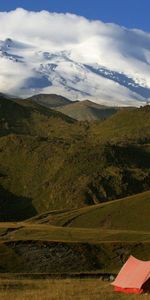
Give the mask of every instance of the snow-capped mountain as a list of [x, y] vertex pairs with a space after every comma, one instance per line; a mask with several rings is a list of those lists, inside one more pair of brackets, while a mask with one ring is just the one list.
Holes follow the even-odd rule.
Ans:
[[[58, 43], [60, 38], [61, 46], [54, 46], [55, 37], [50, 33], [43, 41], [39, 39], [44, 36], [39, 32], [31, 39], [30, 34], [24, 34], [27, 24], [23, 23], [22, 36], [15, 32], [14, 28], [10, 36], [0, 40], [0, 92], [26, 97], [40, 93], [56, 93], [74, 100], [79, 100], [88, 99], [102, 104], [113, 105], [140, 105], [150, 99], [150, 34], [137, 30], [129, 30], [113, 24], [105, 24], [101, 22], [91, 22], [83, 18], [75, 16], [75, 23], [84, 23], [83, 34], [89, 27], [89, 35], [87, 34], [78, 40], [71, 43], [62, 41], [59, 31], [60, 25], [59, 14], [50, 14], [46, 17], [51, 21], [51, 17], [58, 20], [59, 25], [57, 29], [53, 29], [57, 35]], [[73, 20], [73, 15], [63, 15], [63, 18], [67, 21]], [[72, 23], [72, 36], [79, 34], [79, 30], [73, 31], [75, 25]], [[14, 14], [21, 14], [24, 18], [25, 10], [17, 10]], [[38, 13], [33, 13], [35, 18], [38, 17]], [[0, 34], [0, 37], [9, 33]]]

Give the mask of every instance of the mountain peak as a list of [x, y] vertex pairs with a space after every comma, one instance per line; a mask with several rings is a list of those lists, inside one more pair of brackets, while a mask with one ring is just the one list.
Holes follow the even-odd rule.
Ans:
[[[43, 13], [30, 13], [18, 9], [11, 18], [15, 16], [14, 25], [17, 16], [18, 23], [22, 34], [18, 34], [17, 28], [13, 27], [13, 39], [7, 29], [3, 36], [4, 40], [0, 42], [0, 55], [1, 75], [0, 90], [4, 93], [13, 94], [17, 96], [28, 97], [38, 94], [58, 94], [73, 100], [81, 100], [88, 99], [91, 101], [110, 106], [139, 106], [145, 103], [150, 97], [150, 34], [137, 30], [132, 30], [112, 24], [108, 24], [82, 19], [82, 30], [78, 24], [81, 24], [81, 18], [76, 16], [47, 13], [46, 20]], [[30, 24], [37, 19], [37, 25], [40, 16], [41, 27], [37, 32], [35, 27], [30, 29], [28, 24], [25, 20], [27, 16]], [[51, 25], [52, 23], [57, 24], [55, 34]], [[65, 31], [63, 35], [61, 30], [65, 23], [66, 25]], [[22, 19], [24, 19], [24, 26], [22, 31]], [[6, 21], [5, 27], [7, 27], [8, 20]], [[70, 28], [72, 28], [72, 32], [70, 35]], [[46, 21], [47, 26], [43, 25]]]

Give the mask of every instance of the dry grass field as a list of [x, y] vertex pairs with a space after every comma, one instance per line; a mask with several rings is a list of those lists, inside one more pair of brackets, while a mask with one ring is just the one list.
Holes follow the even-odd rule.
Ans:
[[124, 300], [122, 299], [129, 300], [136, 300], [140, 299], [145, 300], [150, 300], [150, 295], [126, 295], [114, 292], [112, 287], [111, 287], [109, 282], [102, 281], [99, 279], [47, 279], [43, 280], [19, 279], [0, 279], [0, 299], [5, 300], [31, 300], [29, 299], [36, 300]]

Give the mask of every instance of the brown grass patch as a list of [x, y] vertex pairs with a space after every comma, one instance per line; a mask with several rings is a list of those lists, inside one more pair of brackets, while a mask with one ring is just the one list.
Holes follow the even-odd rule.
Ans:
[[118, 294], [113, 291], [113, 287], [111, 287], [109, 282], [105, 282], [98, 279], [66, 279], [58, 280], [60, 279], [40, 280], [33, 280], [19, 279], [21, 280], [2, 279], [0, 282], [0, 299], [5, 300], [11, 299], [12, 300], [31, 300], [29, 299], [36, 300], [124, 300], [122, 299], [129, 300], [135, 300], [139, 299], [146, 300], [150, 300], [150, 295], [143, 295], [139, 296], [135, 295], [130, 295]]

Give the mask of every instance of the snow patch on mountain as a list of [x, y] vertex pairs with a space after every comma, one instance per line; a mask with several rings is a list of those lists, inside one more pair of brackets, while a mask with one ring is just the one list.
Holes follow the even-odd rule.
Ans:
[[16, 9], [18, 10], [6, 13], [0, 13], [0, 92], [26, 97], [39, 93], [57, 93], [74, 100], [80, 100], [89, 99], [102, 104], [113, 105], [140, 105], [150, 99], [150, 34], [136, 29], [130, 30], [114, 24], [106, 24], [99, 21], [90, 21], [82, 17], [69, 14], [59, 14], [44, 12], [28, 12], [22, 9]]

